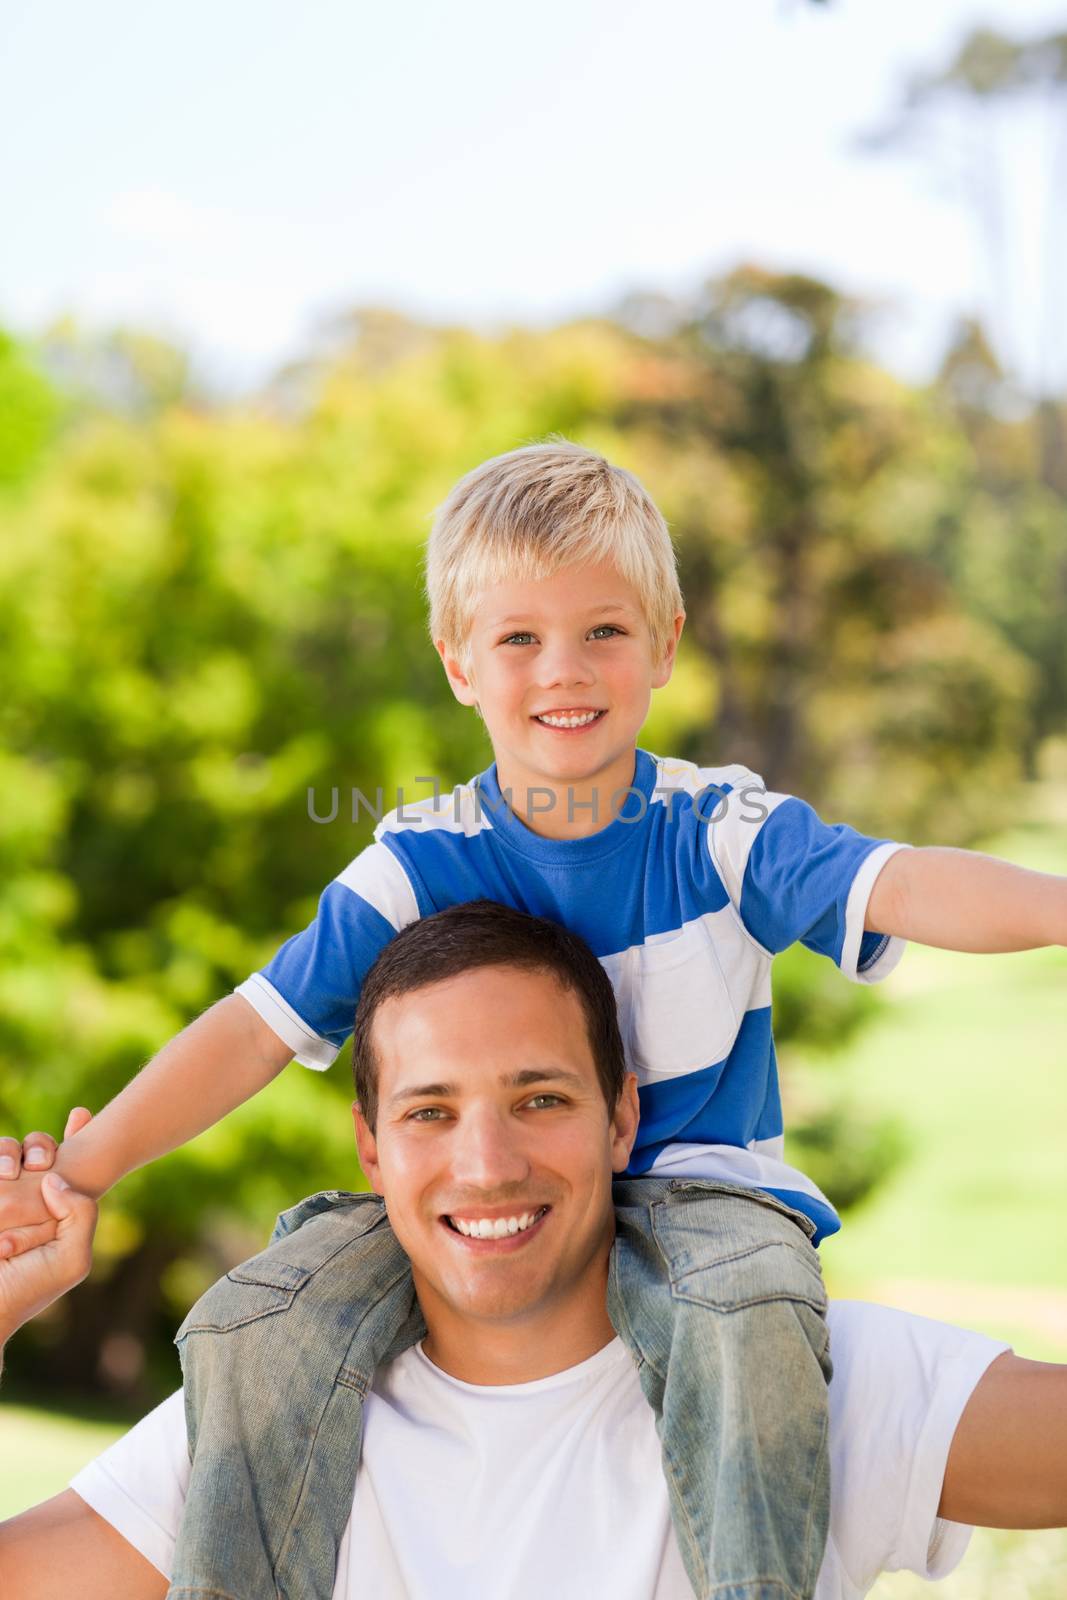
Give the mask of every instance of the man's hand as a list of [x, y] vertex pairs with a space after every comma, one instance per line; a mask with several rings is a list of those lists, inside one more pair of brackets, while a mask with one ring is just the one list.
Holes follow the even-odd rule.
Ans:
[[55, 1238], [14, 1258], [0, 1259], [0, 1346], [27, 1321], [87, 1276], [91, 1261], [91, 1246], [96, 1223], [97, 1207], [95, 1202], [71, 1189], [57, 1173], [48, 1173], [42, 1181], [41, 1195], [54, 1224]]
[[[0, 1164], [7, 1163], [7, 1170], [0, 1173], [8, 1182], [0, 1182], [0, 1259], [21, 1253], [56, 1238], [56, 1222], [41, 1193], [41, 1184], [44, 1173], [53, 1167], [59, 1146], [51, 1135], [36, 1131], [20, 1142], [12, 1138], [0, 1138]], [[69, 1114], [64, 1131], [65, 1141], [91, 1122], [92, 1113], [84, 1107], [76, 1107]]]

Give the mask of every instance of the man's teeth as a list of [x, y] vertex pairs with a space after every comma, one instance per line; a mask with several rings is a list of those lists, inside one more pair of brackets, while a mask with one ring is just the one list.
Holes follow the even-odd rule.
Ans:
[[596, 719], [601, 713], [597, 710], [575, 715], [565, 715], [543, 714], [535, 719], [552, 727], [571, 728], [587, 725]]
[[536, 1211], [523, 1213], [509, 1218], [483, 1219], [469, 1220], [453, 1217], [448, 1218], [453, 1226], [464, 1235], [477, 1238], [501, 1238], [523, 1231], [544, 1215], [548, 1208], [542, 1207]]

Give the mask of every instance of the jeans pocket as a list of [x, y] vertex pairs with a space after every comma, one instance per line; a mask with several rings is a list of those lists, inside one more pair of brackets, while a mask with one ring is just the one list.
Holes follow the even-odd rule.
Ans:
[[800, 1215], [771, 1196], [698, 1182], [684, 1185], [651, 1207], [652, 1230], [667, 1270], [672, 1297], [725, 1313], [775, 1301], [789, 1301], [806, 1305], [825, 1317], [826, 1297], [817, 1253], [799, 1224]]

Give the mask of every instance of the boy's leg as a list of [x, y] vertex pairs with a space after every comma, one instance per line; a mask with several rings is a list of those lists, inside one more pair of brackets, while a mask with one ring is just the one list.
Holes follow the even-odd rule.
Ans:
[[[304, 1600], [328, 1600], [334, 1588], [336, 1553], [352, 1510], [352, 1491], [361, 1455], [363, 1402], [377, 1368], [426, 1334], [407, 1259], [377, 1196], [330, 1193], [311, 1197], [283, 1216], [267, 1249], [227, 1274], [198, 1301], [179, 1331], [192, 1470], [171, 1572], [173, 1592], [205, 1594], [298, 1595]], [[226, 1517], [218, 1516], [219, 1484], [225, 1488]]]
[[825, 1295], [817, 1256], [807, 1237], [806, 1221], [770, 1196], [720, 1183], [648, 1179], [623, 1180], [615, 1187], [617, 1232], [609, 1279], [609, 1315], [637, 1362], [644, 1392], [656, 1413], [676, 1533], [697, 1600], [810, 1600], [821, 1563], [829, 1519], [828, 1407], [826, 1387], [830, 1374]]

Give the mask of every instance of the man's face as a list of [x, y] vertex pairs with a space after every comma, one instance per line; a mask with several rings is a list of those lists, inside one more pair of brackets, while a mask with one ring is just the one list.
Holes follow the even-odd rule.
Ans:
[[429, 1328], [462, 1334], [462, 1324], [516, 1325], [565, 1312], [580, 1313], [585, 1299], [603, 1314], [606, 1261], [613, 1233], [612, 1174], [625, 1168], [637, 1126], [636, 1080], [630, 1075], [619, 1105], [610, 1115], [599, 1084], [579, 999], [549, 975], [496, 967], [479, 969], [386, 1002], [374, 1017], [373, 1038], [378, 1064], [379, 1107], [375, 1134], [356, 1111], [357, 1140], [364, 1171], [385, 1203], [394, 1230], [411, 1259], [416, 1289]]
[[654, 650], [638, 592], [609, 561], [562, 569], [544, 580], [499, 583], [479, 598], [474, 613], [467, 657], [460, 661], [441, 640], [438, 645], [453, 691], [463, 703], [479, 706], [492, 741], [502, 788], [610, 780], [630, 783], [636, 738], [649, 710], [651, 691], [668, 681], [684, 616], [676, 617], [674, 639], [662, 655]]

